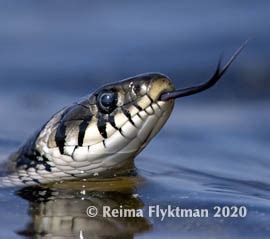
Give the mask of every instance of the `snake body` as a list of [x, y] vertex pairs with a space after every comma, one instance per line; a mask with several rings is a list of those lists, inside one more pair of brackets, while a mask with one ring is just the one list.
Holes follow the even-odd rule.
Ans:
[[0, 186], [28, 185], [48, 183], [64, 180], [71, 180], [100, 175], [111, 175], [121, 169], [125, 169], [132, 165], [133, 159], [138, 153], [142, 151], [149, 142], [159, 131], [167, 120], [172, 111], [174, 104], [174, 100], [160, 101], [161, 93], [173, 91], [174, 87], [170, 79], [164, 75], [157, 73], [149, 73], [130, 78], [116, 83], [103, 86], [90, 95], [77, 102], [70, 105], [59, 111], [16, 152], [10, 158], [6, 166], [6, 174], [0, 178]]

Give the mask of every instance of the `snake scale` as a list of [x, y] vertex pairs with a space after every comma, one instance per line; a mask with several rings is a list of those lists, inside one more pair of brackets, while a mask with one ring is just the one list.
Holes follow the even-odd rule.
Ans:
[[42, 184], [66, 180], [73, 180], [91, 177], [112, 175], [119, 170], [124, 170], [132, 167], [134, 157], [139, 154], [159, 131], [168, 119], [173, 109], [175, 99], [203, 91], [214, 85], [222, 76], [246, 44], [245, 42], [234, 54], [224, 67], [220, 68], [220, 61], [213, 76], [205, 83], [184, 89], [176, 90], [171, 80], [165, 75], [158, 73], [149, 73], [136, 76], [116, 83], [103, 86], [90, 95], [81, 100], [66, 107], [53, 115], [49, 121], [26, 142], [16, 153], [12, 154], [6, 164], [2, 165], [5, 169], [5, 174], [0, 177], [0, 186], [12, 186]]

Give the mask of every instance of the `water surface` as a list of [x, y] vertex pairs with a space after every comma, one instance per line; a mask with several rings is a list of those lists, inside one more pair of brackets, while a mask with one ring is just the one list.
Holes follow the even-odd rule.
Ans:
[[[269, 102], [249, 104], [191, 104], [187, 102], [177, 106], [170, 120], [162, 131], [136, 160], [136, 164], [138, 172], [137, 176], [109, 179], [98, 182], [82, 182], [65, 185], [61, 184], [53, 188], [15, 189], [1, 189], [0, 195], [1, 207], [1, 214], [5, 215], [1, 222], [1, 234], [7, 238], [15, 238], [25, 235], [53, 236], [65, 237], [70, 236], [87, 238], [91, 237], [102, 238], [111, 236], [127, 238], [162, 238], [166, 237], [185, 238], [195, 238], [199, 237], [208, 238], [268, 238], [270, 227], [269, 220], [270, 216], [269, 153], [269, 128], [267, 124], [270, 119], [270, 113], [266, 110]], [[244, 218], [167, 218], [163, 221], [157, 217], [148, 217], [147, 212], [145, 218], [104, 218], [100, 215], [94, 219], [86, 216], [86, 208], [92, 205], [100, 209], [104, 204], [116, 208], [122, 206], [128, 208], [141, 208], [147, 211], [148, 206], [159, 205], [165, 208], [169, 205], [185, 208], [206, 208], [213, 212], [213, 206], [246, 206], [249, 214]], [[11, 138], [7, 140], [3, 139], [2, 148], [8, 151], [15, 150], [17, 142]]]

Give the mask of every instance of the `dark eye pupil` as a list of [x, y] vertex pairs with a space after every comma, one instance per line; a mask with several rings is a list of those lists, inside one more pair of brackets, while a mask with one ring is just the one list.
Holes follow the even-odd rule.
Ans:
[[116, 107], [117, 103], [117, 93], [113, 91], [104, 91], [100, 93], [98, 97], [98, 103], [101, 110], [106, 112], [109, 113], [113, 111]]
[[108, 107], [113, 103], [114, 99], [114, 95], [110, 93], [106, 93], [102, 95], [100, 100], [101, 100], [102, 105], [106, 107]]

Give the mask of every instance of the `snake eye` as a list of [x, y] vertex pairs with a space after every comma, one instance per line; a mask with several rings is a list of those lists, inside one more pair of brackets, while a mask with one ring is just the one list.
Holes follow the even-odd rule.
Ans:
[[101, 110], [107, 112], [105, 113], [109, 113], [111, 112], [116, 108], [117, 104], [117, 93], [111, 90], [105, 90], [101, 92], [100, 92], [97, 98], [98, 103], [99, 107]]

